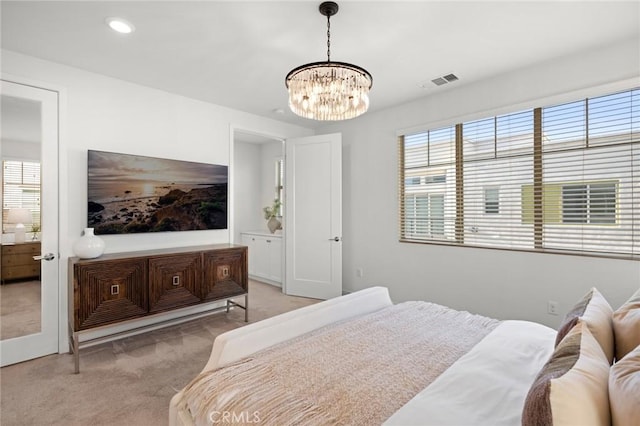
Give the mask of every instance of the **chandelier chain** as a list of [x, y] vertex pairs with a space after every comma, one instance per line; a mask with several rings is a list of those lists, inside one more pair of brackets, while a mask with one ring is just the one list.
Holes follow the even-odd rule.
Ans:
[[328, 15], [327, 18], [327, 62], [330, 62], [330, 15]]

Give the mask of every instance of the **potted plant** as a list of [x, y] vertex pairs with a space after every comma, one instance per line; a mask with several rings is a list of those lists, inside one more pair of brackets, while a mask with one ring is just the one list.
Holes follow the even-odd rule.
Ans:
[[38, 239], [38, 233], [40, 230], [40, 225], [35, 223], [31, 225], [31, 232], [33, 233], [32, 237], [32, 241], [37, 241]]
[[281, 222], [277, 218], [279, 215], [280, 208], [282, 204], [279, 199], [274, 199], [272, 206], [267, 206], [263, 208], [264, 216], [267, 221], [268, 219], [267, 225], [271, 233], [275, 233], [276, 230], [282, 229]]

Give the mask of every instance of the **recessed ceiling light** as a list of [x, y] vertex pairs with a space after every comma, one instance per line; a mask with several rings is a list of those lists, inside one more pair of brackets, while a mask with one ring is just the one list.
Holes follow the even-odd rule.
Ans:
[[113, 30], [120, 33], [125, 34], [132, 33], [135, 29], [134, 25], [127, 21], [121, 18], [114, 17], [110, 17], [105, 20], [106, 24]]

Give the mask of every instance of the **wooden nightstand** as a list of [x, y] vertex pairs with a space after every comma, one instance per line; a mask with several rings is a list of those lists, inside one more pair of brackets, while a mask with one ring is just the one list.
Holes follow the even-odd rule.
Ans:
[[28, 242], [17, 244], [3, 244], [1, 248], [1, 276], [2, 284], [9, 280], [25, 279], [30, 278], [39, 278], [41, 269], [40, 261], [33, 260], [33, 256], [40, 256], [41, 248], [41, 244], [38, 240], [34, 242]]

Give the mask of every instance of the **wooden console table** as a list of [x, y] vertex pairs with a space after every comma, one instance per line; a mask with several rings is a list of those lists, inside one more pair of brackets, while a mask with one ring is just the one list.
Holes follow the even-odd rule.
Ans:
[[[228, 244], [109, 254], [93, 259], [69, 258], [69, 326], [70, 348], [74, 355], [75, 373], [79, 373], [79, 350], [81, 345], [148, 328], [171, 324], [190, 317], [202, 316], [235, 306], [245, 310], [245, 322], [248, 321], [248, 284], [247, 247]], [[208, 303], [212, 305], [211, 309], [137, 327], [132, 322], [132, 328], [124, 332], [112, 333], [106, 336], [81, 342], [79, 340], [80, 334], [86, 331], [121, 323], [159, 315], [181, 308]], [[244, 295], [244, 306], [230, 299]], [[216, 301], [226, 301], [225, 306], [213, 306]]]

